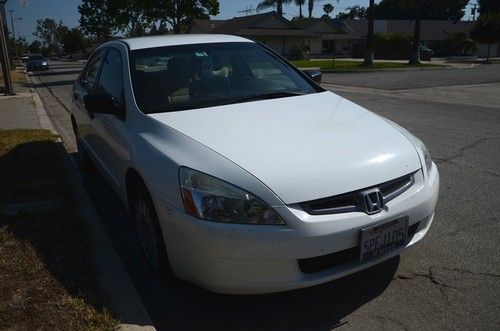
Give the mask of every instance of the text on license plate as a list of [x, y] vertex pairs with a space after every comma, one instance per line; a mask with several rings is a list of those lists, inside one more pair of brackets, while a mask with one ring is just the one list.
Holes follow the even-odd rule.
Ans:
[[381, 224], [369, 227], [361, 230], [360, 253], [360, 260], [362, 261], [378, 257], [384, 255], [393, 250], [405, 244], [407, 239], [408, 218], [404, 217]]

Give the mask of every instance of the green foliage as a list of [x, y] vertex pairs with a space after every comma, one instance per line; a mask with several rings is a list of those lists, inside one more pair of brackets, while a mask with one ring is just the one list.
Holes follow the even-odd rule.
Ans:
[[337, 15], [337, 18], [342, 19], [363, 19], [367, 18], [367, 9], [368, 8], [357, 5], [349, 7], [348, 7], [345, 12], [342, 12]]
[[48, 49], [49, 55], [54, 53], [58, 55], [62, 54], [62, 39], [69, 29], [61, 23], [63, 22], [59, 20], [59, 23], [52, 19], [46, 18], [37, 20], [37, 26], [33, 35], [37, 37], [41, 42], [44, 48]]
[[[470, 0], [422, 0], [422, 20], [446, 20], [459, 21], [465, 14], [465, 8], [469, 1]], [[376, 19], [415, 19], [415, 0], [383, 0], [375, 6], [375, 13]]]
[[62, 42], [64, 51], [69, 54], [82, 50], [84, 50], [90, 46], [90, 41], [84, 36], [82, 31], [78, 28], [73, 28], [66, 33], [63, 37]]
[[94, 37], [99, 42], [103, 42], [108, 40], [112, 36], [118, 32], [119, 24], [110, 12], [109, 5], [107, 0], [82, 0], [82, 3], [78, 7], [78, 11], [80, 15], [79, 24], [80, 22], [80, 27], [85, 34]]
[[209, 18], [210, 15], [214, 16], [219, 13], [219, 0], [186, 0], [182, 1], [174, 0], [131, 0], [135, 5], [145, 16], [150, 22], [158, 21], [162, 24], [168, 23], [176, 34], [183, 32], [183, 30], [192, 24], [193, 19], [198, 18]]
[[407, 59], [409, 55], [413, 39], [412, 34], [396, 33], [385, 33], [383, 34], [375, 34], [374, 41], [374, 53], [376, 58], [383, 59]]
[[332, 4], [328, 3], [328, 4], [323, 5], [323, 9], [324, 13], [328, 16], [330, 16], [330, 15], [333, 11], [334, 10], [334, 6]]
[[13, 38], [9, 38], [9, 45], [14, 45], [13, 52], [14, 50], [14, 56], [18, 56], [21, 54], [26, 52], [28, 48], [28, 44], [25, 38], [23, 37], [19, 37], [14, 40]]
[[305, 46], [303, 46], [299, 48], [297, 47], [293, 47], [295, 48], [291, 49], [288, 55], [288, 58], [292, 60], [305, 60], [309, 59], [309, 49]]
[[457, 55], [461, 56], [472, 55], [476, 53], [478, 49], [478, 46], [476, 41], [470, 38], [468, 34], [464, 32], [459, 32], [457, 33], [449, 34], [447, 38], [444, 43], [445, 51], [448, 55]]
[[257, 10], [258, 12], [264, 10], [272, 8], [273, 9], [275, 8], [278, 14], [282, 16], [283, 14], [283, 4], [288, 4], [292, 1], [290, 0], [263, 0], [259, 2], [257, 6]]
[[494, 43], [500, 42], [500, 12], [495, 13], [490, 13], [482, 14], [476, 22], [473, 28], [470, 33], [471, 37], [476, 40], [482, 43], [487, 43], [488, 45], [487, 61], [489, 61], [490, 52], [491, 44]]
[[40, 53], [41, 51], [42, 45], [40, 41], [38, 40], [34, 40], [34, 41], [30, 43], [27, 49], [28, 49], [29, 53]]

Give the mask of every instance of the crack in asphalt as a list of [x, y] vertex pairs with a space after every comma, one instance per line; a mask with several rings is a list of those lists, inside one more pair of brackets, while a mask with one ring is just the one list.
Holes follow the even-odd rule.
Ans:
[[476, 148], [477, 147], [482, 143], [486, 141], [498, 139], [500, 139], [500, 137], [484, 137], [486, 138], [481, 138], [468, 145], [461, 147], [457, 153], [451, 156], [445, 158], [441, 158], [435, 157], [433, 158], [436, 163], [439, 164], [448, 162], [452, 162], [456, 159], [464, 155], [465, 151]]
[[442, 269], [442, 270], [455, 272], [477, 276], [489, 277], [500, 278], [500, 274], [492, 272], [478, 272], [467, 269], [455, 268], [444, 267], [438, 266], [430, 266], [426, 272], [410, 272], [414, 277], [398, 274], [395, 278], [402, 280], [412, 280], [416, 277], [420, 277], [429, 279], [432, 283], [439, 286], [444, 288], [448, 288], [457, 290], [462, 291], [462, 288], [461, 288], [448, 284], [437, 276], [435, 273], [435, 269]]

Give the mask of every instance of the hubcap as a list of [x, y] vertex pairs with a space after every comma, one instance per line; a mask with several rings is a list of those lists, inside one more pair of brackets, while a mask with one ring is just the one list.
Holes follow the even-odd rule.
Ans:
[[151, 216], [151, 210], [143, 199], [140, 198], [135, 201], [135, 219], [137, 227], [139, 238], [146, 258], [148, 263], [153, 267], [157, 268], [159, 265], [159, 256], [156, 236], [156, 232], [153, 220]]

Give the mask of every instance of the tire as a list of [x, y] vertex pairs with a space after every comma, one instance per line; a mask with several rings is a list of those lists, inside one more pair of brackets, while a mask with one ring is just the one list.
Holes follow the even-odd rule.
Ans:
[[130, 204], [130, 209], [142, 249], [143, 256], [149, 268], [155, 275], [165, 277], [171, 278], [172, 274], [164, 242], [164, 240], [156, 211], [150, 195], [142, 182], [136, 185], [131, 195]]

